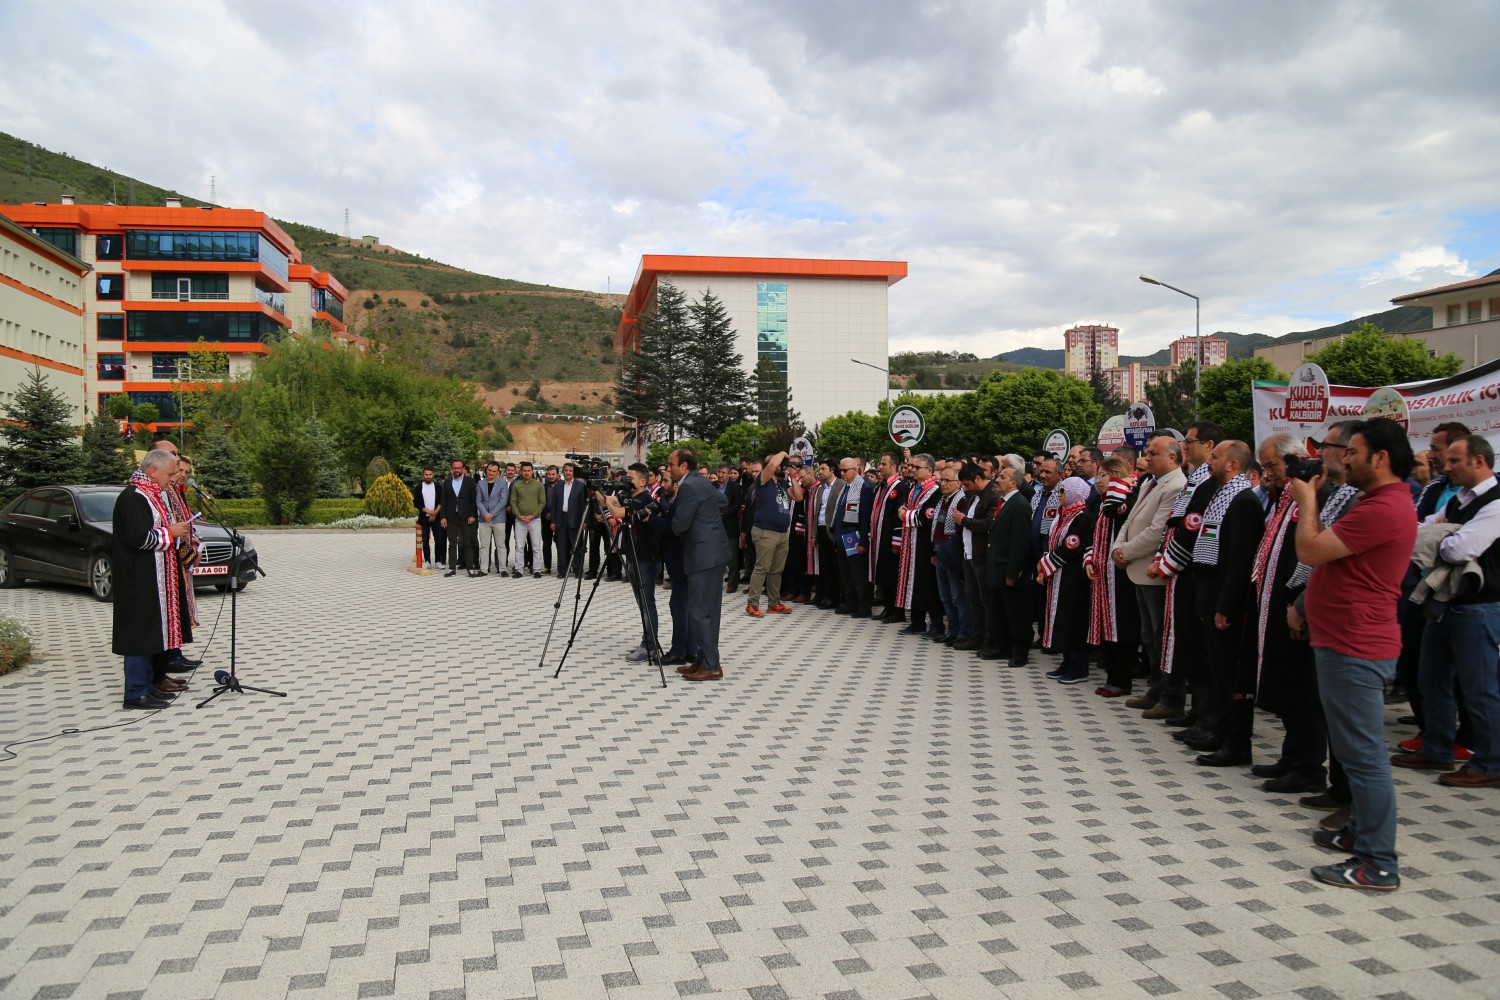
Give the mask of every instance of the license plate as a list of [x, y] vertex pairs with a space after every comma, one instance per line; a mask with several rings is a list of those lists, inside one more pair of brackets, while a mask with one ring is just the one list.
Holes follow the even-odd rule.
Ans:
[[227, 564], [217, 564], [215, 565], [200, 565], [194, 566], [191, 570], [191, 575], [198, 576], [216, 576], [223, 575], [227, 576], [229, 568]]

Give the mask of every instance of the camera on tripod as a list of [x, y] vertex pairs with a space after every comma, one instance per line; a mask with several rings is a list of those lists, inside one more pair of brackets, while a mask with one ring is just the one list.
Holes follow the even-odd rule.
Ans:
[[603, 496], [613, 495], [624, 496], [630, 493], [630, 484], [626, 481], [611, 479], [611, 468], [608, 461], [582, 454], [566, 453], [564, 457], [575, 464], [575, 477], [584, 480], [588, 491]]

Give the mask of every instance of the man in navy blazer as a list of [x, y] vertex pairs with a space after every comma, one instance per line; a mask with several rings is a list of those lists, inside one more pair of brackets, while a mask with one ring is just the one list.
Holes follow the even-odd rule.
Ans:
[[576, 466], [570, 462], [562, 466], [562, 478], [551, 491], [548, 500], [551, 529], [555, 534], [558, 557], [556, 568], [558, 577], [564, 577], [570, 568], [575, 576], [582, 573], [583, 546], [573, 549], [588, 505], [587, 487], [583, 482], [575, 478]]
[[455, 576], [461, 564], [470, 578], [478, 575], [477, 542], [477, 506], [474, 480], [468, 476], [465, 462], [456, 458], [451, 464], [452, 478], [441, 486], [440, 525], [448, 532], [449, 546], [449, 569], [445, 576]]
[[[837, 508], [832, 514], [830, 532], [834, 537], [843, 589], [843, 602], [835, 613], [868, 618], [871, 612], [872, 590], [869, 575], [871, 511], [875, 501], [875, 489], [862, 473], [862, 460], [856, 457], [845, 457], [838, 463], [839, 475], [844, 484], [837, 494], [833, 502]], [[848, 553], [844, 536], [852, 533], [859, 535], [855, 553]]]
[[682, 539], [682, 556], [688, 591], [688, 620], [700, 653], [697, 664], [679, 668], [679, 672], [689, 681], [717, 680], [723, 676], [719, 650], [719, 637], [724, 571], [730, 560], [730, 550], [722, 519], [728, 501], [707, 477], [697, 474], [698, 458], [691, 448], [678, 448], [669, 455], [667, 470], [677, 489], [672, 516], [672, 531]]

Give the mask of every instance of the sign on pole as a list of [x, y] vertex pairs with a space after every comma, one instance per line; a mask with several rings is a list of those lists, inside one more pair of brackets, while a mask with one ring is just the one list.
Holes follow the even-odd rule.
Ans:
[[1364, 406], [1362, 415], [1364, 419], [1393, 419], [1406, 431], [1410, 426], [1410, 412], [1407, 402], [1399, 391], [1391, 387], [1382, 387], [1375, 390], [1369, 397]]
[[1095, 446], [1106, 452], [1112, 451], [1116, 448], [1125, 444], [1124, 429], [1125, 419], [1124, 415], [1117, 415], [1109, 418], [1102, 424], [1099, 430]]
[[1312, 431], [1322, 427], [1327, 422], [1331, 397], [1330, 385], [1324, 370], [1317, 364], [1309, 362], [1297, 367], [1288, 385], [1286, 400], [1286, 422], [1297, 425], [1301, 430]]
[[1136, 402], [1130, 406], [1125, 415], [1123, 430], [1124, 442], [1139, 452], [1144, 449], [1149, 438], [1155, 429], [1155, 418], [1149, 406], [1143, 402]]
[[925, 418], [919, 410], [909, 404], [894, 408], [888, 419], [888, 434], [896, 445], [906, 448], [915, 447], [925, 435], [926, 425]]
[[791, 444], [788, 450], [790, 455], [800, 458], [805, 462], [810, 461], [814, 458], [814, 450], [810, 441], [804, 436], [798, 436]]
[[1042, 450], [1047, 452], [1058, 458], [1066, 458], [1071, 449], [1070, 438], [1066, 430], [1059, 428], [1051, 431], [1044, 441]]

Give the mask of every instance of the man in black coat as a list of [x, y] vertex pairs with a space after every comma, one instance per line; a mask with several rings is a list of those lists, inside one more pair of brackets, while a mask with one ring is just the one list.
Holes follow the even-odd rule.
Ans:
[[996, 483], [1002, 499], [987, 539], [986, 552], [986, 575], [990, 599], [986, 617], [992, 639], [979, 655], [984, 658], [996, 658], [1008, 654], [1010, 667], [1021, 667], [1027, 665], [1032, 637], [1032, 619], [1030, 578], [1035, 565], [1030, 558], [1032, 551], [1030, 532], [1031, 518], [1029, 504], [1019, 488], [1023, 475], [1010, 467], [1000, 469]]
[[726, 504], [721, 518], [730, 549], [730, 560], [727, 567], [725, 583], [725, 594], [736, 593], [740, 579], [739, 519], [741, 510], [742, 492], [738, 474], [730, 463], [721, 462], [717, 468], [719, 492], [726, 498]]
[[436, 480], [433, 468], [423, 468], [422, 479], [412, 485], [411, 490], [417, 510], [417, 523], [422, 529], [423, 560], [440, 568], [444, 567], [447, 554], [447, 531], [441, 526], [442, 510], [442, 483]]
[[441, 525], [449, 534], [449, 569], [445, 576], [455, 576], [461, 563], [470, 577], [478, 576], [477, 539], [477, 523], [478, 513], [475, 482], [467, 473], [466, 463], [456, 458], [451, 464], [451, 480], [442, 485]]
[[187, 596], [188, 581], [176, 551], [179, 541], [189, 535], [190, 522], [174, 520], [164, 492], [172, 488], [171, 481], [177, 467], [177, 457], [163, 449], [149, 452], [115, 504], [112, 527], [113, 557], [113, 652], [124, 657], [124, 708], [151, 710], [169, 707], [171, 697], [152, 687], [152, 657], [192, 640]]
[[574, 546], [589, 503], [585, 484], [575, 478], [576, 466], [570, 462], [562, 466], [562, 478], [549, 493], [548, 506], [550, 517], [550, 529], [553, 533], [558, 555], [557, 574], [563, 578], [571, 570], [575, 576], [582, 573], [582, 546], [575, 553]]

